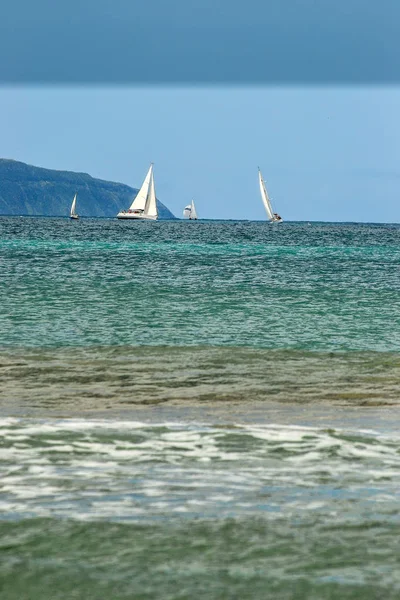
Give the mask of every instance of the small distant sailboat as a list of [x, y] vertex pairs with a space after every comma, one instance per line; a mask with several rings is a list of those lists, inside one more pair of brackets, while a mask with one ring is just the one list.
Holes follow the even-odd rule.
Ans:
[[264, 180], [261, 173], [260, 169], [258, 169], [259, 178], [259, 182], [262, 200], [270, 222], [280, 222], [283, 220], [278, 214], [273, 212], [271, 202], [267, 192]]
[[122, 210], [117, 215], [117, 219], [137, 219], [156, 220], [158, 217], [153, 170], [153, 162], [150, 167], [143, 183], [139, 191], [128, 210]]
[[70, 217], [72, 219], [79, 219], [79, 215], [76, 212], [76, 206], [77, 194], [76, 192], [71, 206]]
[[184, 218], [186, 218], [190, 220], [197, 220], [198, 218], [195, 206], [193, 199], [190, 205], [185, 206], [183, 213]]

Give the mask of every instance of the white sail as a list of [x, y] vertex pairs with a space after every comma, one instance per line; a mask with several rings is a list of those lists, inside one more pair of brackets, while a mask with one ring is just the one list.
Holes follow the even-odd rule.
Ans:
[[262, 200], [269, 219], [274, 221], [274, 216], [272, 208], [268, 194], [265, 185], [264, 181], [261, 174], [261, 172], [259, 169], [259, 181]]
[[128, 210], [121, 210], [117, 215], [117, 219], [141, 219], [158, 220], [158, 214], [153, 171], [153, 162], [148, 171], [144, 181], [137, 195]]
[[190, 205], [185, 206], [183, 213], [183, 216], [191, 220], [195, 220], [198, 219], [198, 218], [197, 214], [193, 199]]
[[70, 216], [76, 216], [75, 207], [76, 209], [76, 204], [77, 194], [75, 194], [71, 207]]
[[151, 165], [151, 172], [150, 183], [145, 205], [144, 209], [144, 213], [146, 216], [155, 218], [158, 216], [155, 189], [153, 170]]
[[195, 207], [194, 202], [192, 199], [191, 206], [191, 211], [190, 216], [189, 218], [194, 220], [198, 219], [197, 213]]
[[143, 183], [139, 191], [134, 200], [128, 210], [144, 210], [145, 208], [149, 192], [150, 182], [152, 176], [153, 168], [153, 164], [151, 164], [147, 174]]

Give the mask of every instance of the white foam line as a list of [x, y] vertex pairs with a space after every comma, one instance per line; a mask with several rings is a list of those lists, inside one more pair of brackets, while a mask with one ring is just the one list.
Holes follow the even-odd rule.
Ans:
[[[88, 431], [105, 430], [109, 431], [134, 430], [151, 430], [159, 428], [167, 428], [175, 431], [163, 433], [163, 436], [178, 440], [182, 437], [188, 439], [189, 435], [203, 437], [199, 434], [211, 432], [225, 435], [230, 432], [216, 424], [209, 424], [200, 422], [195, 424], [177, 421], [169, 421], [152, 423], [133, 420], [129, 421], [115, 420], [111, 422], [105, 419], [78, 419], [74, 418], [58, 419], [50, 423], [48, 420], [9, 417], [0, 419], [0, 428], [12, 428], [1, 433], [12, 436], [21, 435], [42, 435], [46, 433], [56, 433], [62, 431]], [[326, 427], [284, 424], [245, 424], [236, 422], [232, 427], [235, 434], [248, 432], [255, 437], [261, 437], [272, 434], [276, 438], [283, 438], [287, 441], [288, 432], [295, 432], [294, 440], [301, 440], [302, 434], [313, 433], [318, 436], [325, 435], [332, 440], [332, 436], [326, 431]], [[382, 434], [372, 429], [363, 429], [359, 430], [335, 428], [333, 432], [337, 435], [359, 435], [378, 436], [391, 439], [390, 434]], [[15, 426], [20, 426], [21, 431], [15, 432]]]

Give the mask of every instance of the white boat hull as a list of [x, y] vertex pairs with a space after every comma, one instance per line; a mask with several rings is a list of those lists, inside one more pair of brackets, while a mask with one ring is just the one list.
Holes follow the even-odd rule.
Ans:
[[70, 215], [70, 218], [74, 220], [80, 219], [79, 218], [79, 216], [77, 215]]
[[127, 219], [133, 220], [131, 219], [138, 220], [157, 220], [157, 216], [144, 215], [125, 212], [121, 212], [117, 214], [117, 218], [120, 219], [124, 219], [129, 220]]

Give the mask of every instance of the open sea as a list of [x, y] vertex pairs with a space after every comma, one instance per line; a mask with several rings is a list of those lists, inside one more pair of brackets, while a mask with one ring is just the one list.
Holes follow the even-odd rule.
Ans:
[[304, 600], [399, 600], [400, 590], [400, 225], [189, 221], [131, 222], [103, 219], [0, 217], [0, 600]]

